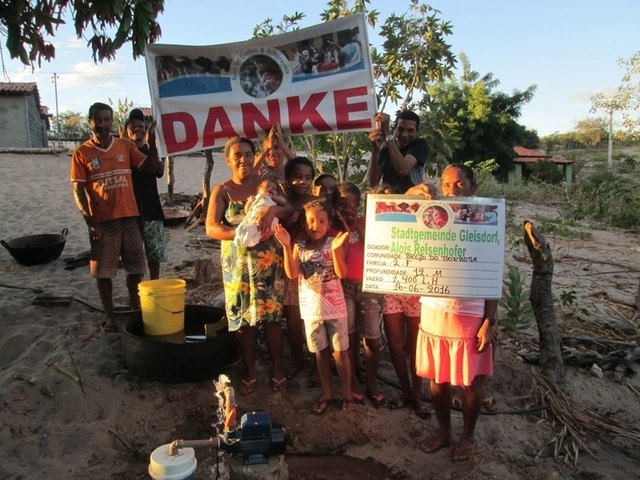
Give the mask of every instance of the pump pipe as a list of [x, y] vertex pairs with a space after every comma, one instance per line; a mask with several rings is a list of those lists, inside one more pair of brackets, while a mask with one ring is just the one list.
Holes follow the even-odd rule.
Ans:
[[171, 442], [169, 446], [168, 453], [171, 457], [177, 455], [178, 451], [183, 448], [217, 447], [219, 446], [219, 442], [217, 438], [212, 437], [208, 439], [192, 440], [188, 440], [178, 439]]

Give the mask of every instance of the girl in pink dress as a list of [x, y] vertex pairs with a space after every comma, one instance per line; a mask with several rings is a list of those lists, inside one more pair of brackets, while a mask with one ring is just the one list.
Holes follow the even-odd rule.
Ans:
[[[416, 357], [417, 374], [430, 380], [430, 391], [439, 429], [435, 435], [421, 440], [417, 447], [429, 454], [452, 444], [450, 413], [451, 407], [451, 385], [461, 386], [462, 392], [463, 431], [458, 442], [454, 444], [452, 454], [453, 461], [467, 461], [473, 456], [475, 448], [474, 431], [481, 410], [484, 376], [493, 374], [492, 343], [492, 330], [495, 323], [497, 300], [423, 297], [421, 303], [420, 330], [418, 334]], [[477, 186], [472, 169], [460, 164], [450, 164], [443, 172], [441, 178], [441, 189], [444, 196], [473, 196]], [[409, 190], [406, 194], [421, 194], [432, 199], [433, 189], [430, 185], [420, 184]]]

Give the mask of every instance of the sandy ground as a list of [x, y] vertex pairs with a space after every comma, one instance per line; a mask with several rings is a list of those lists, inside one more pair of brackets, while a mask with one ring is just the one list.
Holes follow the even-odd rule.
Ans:
[[[177, 438], [207, 438], [213, 434], [217, 406], [211, 382], [164, 384], [133, 376], [124, 364], [119, 335], [103, 335], [97, 327], [101, 315], [84, 303], [99, 305], [97, 291], [86, 267], [65, 271], [63, 259], [88, 250], [86, 230], [73, 202], [68, 180], [69, 156], [2, 154], [0, 158], [0, 212], [0, 240], [36, 233], [58, 233], [64, 226], [70, 230], [62, 257], [45, 265], [26, 267], [16, 262], [4, 248], [0, 250], [0, 399], [0, 479], [58, 478], [63, 479], [146, 479], [149, 453], [155, 448]], [[320, 390], [307, 388], [305, 373], [291, 380], [285, 393], [271, 393], [264, 356], [260, 357], [258, 389], [254, 395], [238, 398], [240, 411], [269, 410], [275, 422], [285, 425], [290, 436], [286, 458], [291, 478], [393, 479], [462, 478], [536, 479], [559, 478], [611, 479], [638, 478], [639, 442], [620, 436], [589, 432], [584, 437], [594, 456], [583, 452], [575, 468], [554, 461], [552, 441], [558, 430], [538, 413], [521, 413], [532, 406], [531, 369], [518, 354], [536, 348], [537, 334], [533, 327], [517, 335], [501, 335], [496, 360], [496, 373], [488, 385], [499, 405], [499, 415], [482, 415], [477, 430], [478, 454], [467, 464], [453, 464], [447, 448], [429, 456], [416, 449], [417, 439], [435, 431], [435, 419], [419, 420], [410, 410], [376, 410], [367, 402], [348, 415], [334, 408], [321, 417], [310, 415], [310, 407]], [[637, 235], [630, 232], [593, 230], [593, 239], [567, 241], [550, 238], [557, 261], [554, 280], [557, 291], [575, 290], [579, 303], [596, 317], [616, 320], [631, 326], [627, 334], [570, 320], [570, 311], [563, 310], [559, 316], [569, 331], [637, 341], [638, 319], [628, 306], [634, 299], [640, 265]], [[617, 384], [609, 370], [601, 380], [582, 368], [568, 368], [566, 390], [575, 401], [633, 429], [640, 425], [640, 382], [637, 375]], [[217, 257], [216, 245], [205, 241], [202, 227], [190, 233], [179, 226], [169, 229], [169, 260], [162, 268], [161, 276], [192, 279], [195, 259]], [[201, 156], [176, 160], [176, 192], [195, 195], [199, 190], [204, 162]], [[81, 300], [67, 306], [47, 307], [31, 304], [36, 290]], [[399, 394], [386, 349], [380, 371], [382, 390], [389, 398]], [[517, 218], [555, 217], [555, 208], [521, 203], [517, 208]], [[212, 453], [199, 450], [197, 478], [215, 478]], [[523, 251], [508, 251], [505, 258], [529, 277], [531, 268]], [[122, 271], [114, 283], [116, 304], [127, 303]], [[214, 182], [225, 178], [229, 172], [219, 157], [214, 170]], [[237, 386], [240, 373], [238, 364], [226, 371]], [[461, 413], [453, 412], [454, 433], [461, 431]], [[211, 299], [220, 295], [219, 283], [213, 283]], [[81, 379], [81, 383], [62, 373], [60, 368]]]

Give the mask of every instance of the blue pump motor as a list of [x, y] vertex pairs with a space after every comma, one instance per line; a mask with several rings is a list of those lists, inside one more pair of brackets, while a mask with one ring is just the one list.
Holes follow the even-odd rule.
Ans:
[[285, 453], [285, 433], [282, 427], [273, 425], [269, 413], [265, 412], [254, 412], [243, 414], [240, 423], [240, 427], [222, 437], [221, 446], [226, 452], [240, 454], [244, 464], [248, 465], [266, 463], [268, 462], [269, 455]]

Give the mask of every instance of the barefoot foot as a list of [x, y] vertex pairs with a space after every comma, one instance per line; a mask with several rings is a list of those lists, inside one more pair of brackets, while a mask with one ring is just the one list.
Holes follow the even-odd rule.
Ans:
[[432, 453], [451, 445], [451, 439], [450, 435], [441, 434], [437, 434], [432, 437], [428, 437], [419, 441], [417, 447], [422, 451], [426, 453]]
[[475, 444], [474, 440], [464, 439], [455, 444], [452, 453], [452, 458], [453, 462], [465, 462], [469, 460], [473, 457], [476, 452]]

